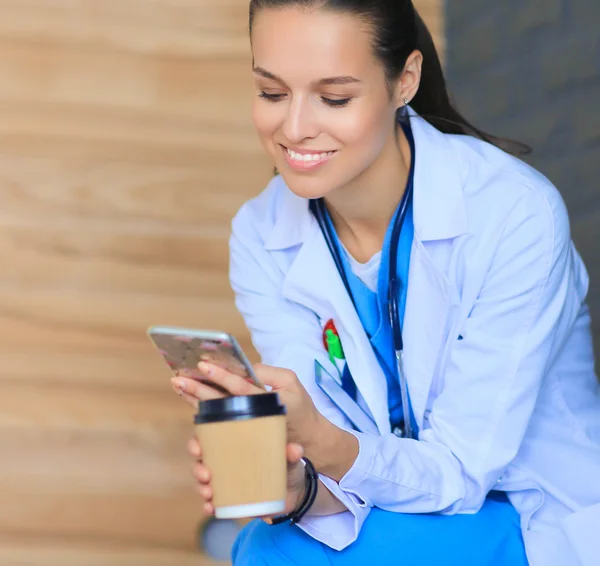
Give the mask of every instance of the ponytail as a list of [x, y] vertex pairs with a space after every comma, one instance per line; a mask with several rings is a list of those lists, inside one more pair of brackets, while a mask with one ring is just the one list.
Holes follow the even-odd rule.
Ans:
[[523, 155], [531, 152], [530, 148], [522, 143], [498, 137], [485, 133], [468, 122], [454, 107], [450, 99], [441, 63], [432, 37], [425, 23], [413, 7], [416, 27], [416, 49], [422, 53], [423, 60], [419, 90], [410, 104], [419, 115], [439, 130], [445, 133], [470, 135], [490, 143], [514, 155]]

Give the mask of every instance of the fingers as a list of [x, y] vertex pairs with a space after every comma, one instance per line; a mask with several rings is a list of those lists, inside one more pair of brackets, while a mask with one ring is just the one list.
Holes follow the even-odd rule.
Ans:
[[[250, 395], [264, 393], [264, 388], [255, 386], [248, 378], [242, 377], [212, 363], [202, 362], [198, 364], [198, 368], [205, 380], [177, 375], [171, 379], [171, 384], [174, 391], [193, 407], [198, 409], [198, 401], [212, 400], [229, 395]], [[293, 371], [260, 364], [256, 364], [254, 367], [260, 382], [271, 386], [275, 389], [284, 389], [292, 385], [297, 378]]]
[[214, 506], [212, 502], [213, 494], [213, 490], [210, 481], [211, 476], [209, 470], [201, 463], [197, 463], [193, 469], [193, 475], [197, 481], [196, 486], [196, 490], [204, 500], [204, 510], [206, 514], [212, 515], [214, 512]]
[[202, 452], [200, 444], [196, 437], [192, 437], [188, 442], [187, 446], [188, 450], [191, 456], [198, 460], [202, 457]]
[[197, 398], [182, 391], [178, 388], [174, 387], [173, 388], [176, 392], [182, 399], [196, 410], [197, 410], [199, 402]]
[[198, 408], [198, 402], [213, 399], [224, 397], [224, 394], [206, 384], [194, 379], [178, 376], [171, 379], [171, 384], [176, 393], [178, 393], [182, 398], [196, 409]]
[[216, 365], [205, 362], [201, 362], [198, 367], [205, 377], [234, 396], [239, 395], [250, 395], [264, 393], [262, 389], [258, 388], [245, 378], [232, 373]]
[[192, 456], [198, 460], [194, 465], [192, 469], [192, 474], [197, 482], [195, 488], [196, 490], [204, 500], [204, 511], [206, 515], [214, 515], [214, 506], [212, 502], [213, 492], [211, 482], [211, 473], [201, 461], [202, 452], [201, 447], [197, 439], [194, 437], [188, 441], [188, 450]]
[[213, 493], [212, 488], [209, 484], [205, 484], [199, 483], [195, 485], [197, 491], [206, 503], [212, 502]]
[[212, 489], [210, 486], [206, 486], [202, 484], [196, 484], [196, 490], [204, 500], [204, 510], [205, 514], [210, 515], [214, 515], [214, 506], [212, 502]]
[[193, 476], [199, 483], [204, 484], [210, 484], [211, 476], [210, 472], [202, 462], [197, 462], [193, 467]]

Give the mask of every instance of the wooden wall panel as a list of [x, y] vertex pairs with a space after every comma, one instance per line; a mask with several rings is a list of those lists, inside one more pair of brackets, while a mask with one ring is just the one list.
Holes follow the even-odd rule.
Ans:
[[[264, 187], [272, 168], [258, 143], [250, 120], [251, 86], [245, 0], [0, 0], [0, 253], [4, 261], [0, 273], [0, 445], [3, 454], [0, 469], [0, 564], [10, 565], [203, 564], [195, 549], [195, 529], [202, 519], [201, 504], [193, 489], [184, 443], [191, 432], [191, 411], [170, 393], [167, 372], [144, 336], [147, 325], [158, 323], [220, 328], [234, 332], [253, 358], [257, 359], [233, 302], [227, 276], [229, 222], [241, 204]], [[417, 3], [443, 48], [440, 0], [422, 0]]]
[[206, 566], [212, 563], [202, 559], [195, 552], [150, 545], [145, 546], [121, 544], [117, 542], [109, 543], [92, 539], [76, 539], [65, 546], [64, 541], [44, 537], [28, 538], [5, 534], [0, 540], [0, 563], [4, 566], [108, 566]]

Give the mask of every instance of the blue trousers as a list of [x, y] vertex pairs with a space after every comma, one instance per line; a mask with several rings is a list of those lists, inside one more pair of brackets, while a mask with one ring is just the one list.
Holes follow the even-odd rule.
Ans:
[[403, 514], [388, 512], [375, 508], [371, 510], [356, 541], [342, 551], [336, 551], [313, 539], [298, 527], [287, 524], [271, 526], [259, 520], [252, 521], [239, 534], [232, 551], [233, 566], [292, 566], [348, 566], [352, 565], [445, 566], [528, 566], [522, 539], [518, 514], [506, 498], [489, 497], [476, 515]]

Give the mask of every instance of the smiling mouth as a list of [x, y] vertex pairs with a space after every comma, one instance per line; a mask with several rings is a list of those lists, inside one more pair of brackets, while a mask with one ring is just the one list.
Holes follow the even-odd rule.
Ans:
[[319, 152], [300, 153], [284, 146], [283, 146], [288, 155], [291, 159], [295, 161], [312, 162], [312, 161], [316, 162], [325, 160], [329, 158], [334, 155], [337, 151]]

